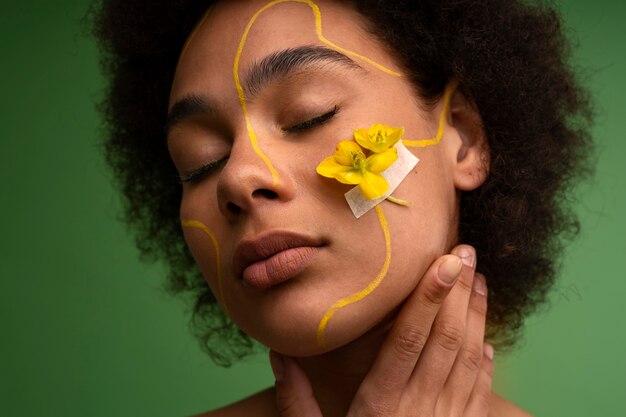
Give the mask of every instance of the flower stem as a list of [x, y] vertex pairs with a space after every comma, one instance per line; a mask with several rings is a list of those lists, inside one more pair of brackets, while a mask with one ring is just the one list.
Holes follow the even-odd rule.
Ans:
[[411, 206], [411, 202], [404, 200], [396, 198], [390, 195], [385, 199], [395, 204], [402, 206], [409, 207]]

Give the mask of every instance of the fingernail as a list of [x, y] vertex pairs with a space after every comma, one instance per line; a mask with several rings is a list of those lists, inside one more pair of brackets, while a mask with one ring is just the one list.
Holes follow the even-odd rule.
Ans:
[[284, 374], [284, 361], [281, 355], [271, 350], [269, 356], [271, 365], [276, 381], [282, 381]]
[[473, 247], [469, 246], [463, 246], [456, 251], [456, 255], [460, 257], [463, 263], [470, 268], [474, 268], [476, 264], [476, 253]]
[[473, 290], [477, 293], [484, 296], [486, 295], [487, 291], [486, 283], [484, 278], [480, 275], [476, 275], [474, 278], [473, 283]]
[[492, 345], [488, 343], [485, 343], [484, 346], [484, 352], [487, 357], [491, 360], [493, 360], [494, 354], [494, 349]]
[[438, 275], [441, 280], [445, 283], [449, 285], [453, 284], [456, 280], [462, 268], [462, 263], [458, 256], [451, 256], [439, 266], [438, 271]]

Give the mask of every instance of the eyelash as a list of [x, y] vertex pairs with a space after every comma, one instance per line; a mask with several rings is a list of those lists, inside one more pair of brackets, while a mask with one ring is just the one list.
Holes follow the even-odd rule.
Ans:
[[287, 133], [297, 133], [311, 128], [317, 126], [319, 126], [325, 123], [335, 116], [338, 112], [337, 106], [334, 106], [332, 110], [321, 115], [300, 123], [284, 129], [282, 130]]
[[199, 180], [201, 177], [210, 173], [221, 166], [228, 160], [229, 155], [218, 160], [215, 160], [201, 166], [188, 174], [178, 176], [178, 182], [181, 184], [187, 182], [192, 182]]

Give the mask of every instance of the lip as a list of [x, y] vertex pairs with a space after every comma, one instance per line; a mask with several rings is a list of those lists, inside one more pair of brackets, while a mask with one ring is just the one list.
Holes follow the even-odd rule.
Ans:
[[252, 238], [243, 238], [236, 247], [233, 258], [233, 265], [236, 276], [241, 278], [246, 284], [256, 289], [266, 289], [282, 283], [296, 276], [304, 270], [325, 243], [321, 239], [286, 231], [272, 231], [262, 233]]

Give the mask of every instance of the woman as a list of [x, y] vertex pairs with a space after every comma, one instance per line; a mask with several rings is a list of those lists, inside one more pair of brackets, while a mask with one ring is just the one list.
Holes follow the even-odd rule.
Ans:
[[106, 2], [97, 23], [111, 77], [111, 91], [104, 106], [112, 132], [107, 143], [108, 159], [121, 180], [128, 200], [128, 221], [139, 228], [139, 246], [148, 254], [160, 254], [171, 263], [173, 289], [197, 294], [195, 320], [202, 341], [215, 359], [223, 362], [250, 352], [250, 336], [270, 348], [276, 387], [208, 415], [282, 416], [527, 415], [511, 404], [490, 393], [493, 349], [485, 340], [485, 312], [489, 293], [486, 338], [497, 345], [512, 344], [524, 317], [541, 301], [554, 278], [553, 263], [558, 251], [557, 233], [573, 229], [576, 221], [559, 205], [564, 191], [584, 163], [581, 150], [588, 145], [587, 124], [578, 122], [589, 115], [584, 95], [567, 66], [566, 46], [554, 11], [505, 1], [471, 2], [412, 2], [278, 0], [172, 5], [156, 11], [151, 4]]

